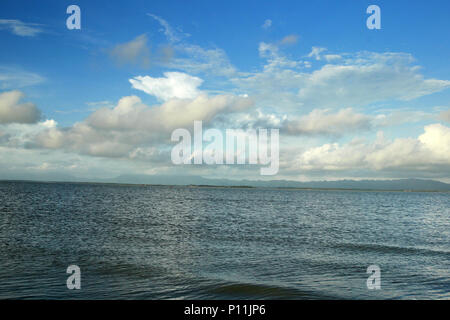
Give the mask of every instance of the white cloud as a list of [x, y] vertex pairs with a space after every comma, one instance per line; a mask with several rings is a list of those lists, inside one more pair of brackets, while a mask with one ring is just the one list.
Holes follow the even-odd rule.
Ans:
[[326, 54], [322, 55], [323, 52], [327, 51], [327, 49], [322, 47], [314, 47], [313, 45], [311, 52], [306, 57], [313, 58], [318, 61], [322, 60], [323, 57], [327, 62], [331, 62], [335, 60], [338, 60], [342, 58], [342, 56], [338, 54]]
[[59, 149], [85, 155], [97, 156], [111, 158], [126, 156], [133, 148], [133, 144], [137, 142], [138, 137], [135, 133], [131, 133], [100, 130], [97, 130], [84, 122], [79, 122], [68, 128], [52, 128], [39, 132], [35, 137], [32, 146], [36, 148], [52, 149], [57, 150]]
[[328, 49], [320, 47], [312, 47], [312, 49], [310, 53], [309, 52], [308, 57], [315, 58], [317, 60], [321, 60], [321, 58], [320, 54]]
[[219, 116], [214, 123], [215, 127], [228, 128], [234, 127], [247, 129], [248, 128], [275, 128], [280, 129], [282, 133], [291, 136], [309, 136], [332, 135], [338, 137], [346, 133], [367, 131], [378, 125], [375, 121], [376, 117], [355, 112], [352, 108], [341, 109], [334, 113], [328, 109], [314, 109], [309, 114], [299, 117], [293, 117], [286, 114], [269, 113], [265, 112], [258, 108], [248, 113], [241, 113], [233, 115], [224, 114]]
[[200, 90], [197, 88], [202, 84], [203, 80], [197, 77], [191, 76], [185, 73], [175, 72], [165, 72], [163, 78], [153, 78], [149, 76], [139, 76], [129, 80], [133, 87], [134, 88], [146, 92], [147, 94], [155, 96], [158, 100], [166, 101], [174, 98], [183, 99], [192, 99], [196, 97], [200, 94]]
[[294, 69], [301, 66], [301, 62], [297, 61], [290, 60], [281, 53], [278, 46], [272, 43], [261, 42], [258, 48], [260, 57], [267, 59], [267, 63], [264, 67], [264, 72], [267, 74], [274, 71], [279, 70], [285, 70]]
[[336, 60], [338, 60], [342, 58], [342, 56], [341, 55], [333, 54], [328, 54], [324, 55], [325, 60], [329, 62]]
[[221, 114], [217, 116], [212, 124], [213, 128], [220, 128], [224, 129], [231, 128], [241, 129], [262, 128], [266, 129], [269, 128], [280, 129], [287, 120], [287, 115], [280, 115], [273, 113], [266, 113], [258, 108], [254, 110], [248, 110], [251, 112], [243, 112], [232, 114]]
[[321, 171], [365, 170], [380, 171], [409, 171], [413, 177], [415, 172], [423, 175], [439, 173], [441, 178], [450, 178], [450, 128], [439, 124], [432, 124], [424, 127], [424, 133], [417, 138], [398, 138], [392, 141], [386, 141], [381, 131], [377, 139], [371, 143], [367, 143], [360, 139], [356, 139], [349, 143], [341, 145], [337, 143], [327, 144], [309, 149], [297, 156], [290, 166], [298, 171]]
[[86, 102], [86, 104], [90, 107], [91, 107], [90, 111], [94, 111], [100, 108], [105, 107], [114, 107], [114, 103], [108, 100], [101, 100], [103, 101]]
[[114, 109], [103, 108], [91, 114], [86, 121], [92, 127], [101, 129], [130, 130], [143, 130], [149, 132], [169, 132], [176, 128], [188, 127], [192, 126], [194, 120], [202, 120], [207, 123], [220, 113], [228, 113], [239, 112], [248, 108], [252, 105], [252, 100], [248, 98], [232, 96], [233, 95], [218, 95], [210, 97], [205, 94], [201, 94], [194, 99], [174, 99], [167, 101], [159, 106], [153, 107], [149, 107], [142, 103], [138, 97], [132, 96], [122, 98]]
[[49, 129], [56, 128], [57, 124], [55, 120], [50, 119], [32, 124], [26, 123], [10, 123], [2, 125], [3, 135], [3, 139], [0, 139], [1, 145], [13, 148], [26, 148], [33, 144], [34, 137], [41, 132]]
[[41, 24], [31, 23], [26, 23], [19, 20], [11, 19], [0, 19], [0, 29], [8, 29], [14, 34], [20, 36], [28, 36], [32, 37], [44, 31], [40, 28]]
[[388, 101], [407, 101], [450, 88], [450, 80], [427, 79], [421, 74], [418, 66], [412, 64], [414, 60], [411, 55], [399, 53], [381, 53], [362, 52], [351, 55], [347, 54], [337, 61], [339, 63], [328, 63], [311, 72], [306, 72], [305, 64], [300, 60], [291, 60], [282, 55], [279, 48], [275, 45], [262, 42], [259, 47], [260, 56], [268, 60], [262, 71], [236, 77], [231, 80], [236, 86], [250, 94], [258, 104], [283, 110], [294, 111], [306, 106], [310, 108], [327, 108], [362, 107], [372, 103]]
[[134, 64], [138, 64], [145, 67], [149, 66], [150, 62], [150, 52], [147, 46], [147, 35], [143, 34], [128, 42], [116, 45], [110, 52], [110, 56], [117, 62], [120, 64], [124, 64], [129, 63]]
[[434, 155], [445, 163], [450, 163], [450, 128], [440, 124], [432, 124], [424, 127], [425, 131], [418, 139], [421, 143], [427, 147], [432, 153]]
[[186, 45], [177, 46], [176, 48], [181, 56], [173, 59], [169, 66], [173, 68], [178, 68], [191, 73], [206, 73], [217, 76], [232, 76], [236, 71], [235, 67], [230, 62], [224, 50], [219, 48], [205, 49], [196, 45]]
[[[190, 128], [195, 120], [203, 120], [205, 126], [225, 126], [229, 128], [273, 127], [282, 129], [286, 143], [281, 160], [284, 168], [297, 174], [303, 172], [350, 172], [354, 170], [364, 170], [374, 172], [389, 171], [430, 174], [449, 176], [449, 128], [438, 124], [426, 126], [423, 134], [416, 138], [386, 140], [380, 135], [374, 142], [367, 142], [359, 138], [347, 143], [325, 143], [324, 136], [313, 137], [304, 135], [323, 134], [338, 135], [352, 131], [357, 132], [379, 126], [397, 124], [401, 121], [423, 121], [423, 115], [418, 113], [407, 117], [401, 114], [370, 116], [356, 111], [369, 104], [397, 100], [405, 101], [450, 88], [450, 80], [426, 79], [409, 54], [360, 52], [355, 54], [325, 54], [325, 48], [314, 46], [308, 58], [296, 59], [283, 52], [283, 45], [295, 43], [298, 39], [294, 34], [273, 43], [260, 42], [259, 54], [265, 61], [261, 71], [238, 72], [230, 62], [224, 50], [215, 47], [207, 48], [185, 42], [187, 35], [172, 27], [162, 18], [150, 15], [160, 24], [168, 42], [162, 59], [155, 58], [159, 66], [189, 72], [166, 72], [162, 77], [138, 76], [129, 80], [133, 88], [144, 91], [160, 100], [161, 105], [147, 106], [136, 96], [123, 97], [116, 105], [109, 105], [109, 101], [88, 104], [96, 109], [84, 120], [66, 128], [58, 127], [53, 120], [31, 124], [3, 124], [0, 131], [0, 144], [12, 147], [53, 149], [36, 153], [65, 153], [75, 155], [125, 159], [171, 164], [168, 154], [170, 133], [175, 128]], [[120, 63], [149, 64], [151, 51], [147, 48], [147, 36], [141, 35], [133, 40], [116, 46], [110, 53]], [[230, 82], [221, 82], [225, 87], [234, 83], [233, 94], [210, 96], [200, 90], [203, 80], [195, 76], [202, 73], [214, 76], [226, 76]], [[0, 67], [0, 81], [13, 82], [13, 72], [3, 73]], [[44, 166], [35, 166], [36, 170], [47, 170], [55, 163], [45, 158]], [[295, 154], [288, 154], [292, 147], [300, 145], [303, 149]], [[448, 121], [450, 112], [443, 112], [440, 119]], [[250, 109], [255, 99], [257, 108]], [[27, 77], [21, 77], [21, 82], [26, 82]], [[333, 141], [338, 141], [339, 137], [333, 136]], [[238, 175], [240, 169], [232, 169]]]
[[13, 89], [22, 88], [28, 86], [36, 85], [46, 80], [43, 77], [35, 73], [25, 71], [16, 67], [12, 67], [0, 66], [0, 89]]
[[391, 99], [407, 101], [445, 89], [450, 87], [450, 80], [425, 79], [418, 71], [418, 67], [409, 65], [410, 55], [387, 53], [384, 54], [370, 54], [360, 60], [351, 60], [345, 65], [334, 65], [328, 64], [308, 75], [303, 78], [303, 82], [298, 94], [300, 99], [309, 104], [323, 104], [327, 106], [340, 106], [344, 104], [353, 106], [367, 104]]
[[9, 91], [0, 93], [0, 124], [11, 123], [34, 123], [38, 121], [41, 114], [34, 104], [29, 102], [19, 103], [19, 101], [23, 98], [24, 94], [21, 92], [16, 90], [14, 91]]
[[204, 48], [200, 46], [183, 41], [188, 35], [179, 30], [172, 28], [167, 21], [153, 14], [147, 14], [158, 22], [162, 27], [162, 31], [166, 37], [170, 44], [163, 51], [162, 58], [159, 62], [164, 66], [168, 68], [182, 70], [192, 74], [209, 74], [215, 76], [230, 76], [236, 73], [236, 69], [230, 62], [224, 50], [216, 47], [210, 48]]
[[270, 19], [266, 19], [263, 25], [261, 26], [262, 28], [267, 30], [268, 29], [272, 26], [272, 21]]
[[153, 14], [147, 13], [147, 15], [151, 17], [157, 21], [162, 27], [162, 31], [170, 42], [176, 42], [180, 41], [183, 37], [187, 36], [187, 35], [181, 32], [179, 32], [173, 29], [166, 20], [158, 16]]
[[432, 121], [436, 119], [436, 114], [433, 112], [429, 112], [418, 110], [411, 109], [407, 108], [397, 108], [395, 109], [378, 109], [374, 121], [374, 125], [378, 127], [395, 126], [407, 123], [414, 123], [426, 121]]
[[336, 113], [330, 113], [330, 110], [322, 109], [316, 109], [312, 111], [307, 115], [295, 120], [290, 120], [285, 123], [284, 127], [289, 134], [340, 134], [344, 132], [366, 130], [370, 128], [372, 117], [367, 116], [362, 114], [356, 113], [350, 108], [340, 110]]
[[136, 157], [136, 148], [143, 150], [148, 147], [152, 147], [166, 143], [170, 137], [170, 132], [177, 128], [191, 128], [195, 120], [203, 120], [205, 125], [209, 124], [218, 114], [240, 112], [252, 106], [252, 101], [248, 98], [226, 95], [219, 95], [211, 97], [202, 94], [193, 99], [172, 99], [159, 106], [150, 107], [142, 103], [138, 97], [132, 96], [122, 98], [114, 109], [104, 108], [100, 109], [91, 114], [85, 121], [77, 123], [69, 128], [52, 128], [42, 131], [36, 135], [34, 146], [42, 148], [55, 149], [62, 149], [77, 153], [106, 157]]

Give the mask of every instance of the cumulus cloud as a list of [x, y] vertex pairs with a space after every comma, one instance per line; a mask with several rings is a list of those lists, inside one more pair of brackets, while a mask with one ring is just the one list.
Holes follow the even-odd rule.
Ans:
[[354, 112], [351, 108], [340, 109], [337, 113], [330, 113], [330, 110], [324, 109], [316, 109], [312, 111], [307, 115], [295, 120], [286, 121], [283, 128], [290, 134], [340, 134], [344, 132], [357, 131], [370, 129], [372, 117], [362, 114]]
[[6, 29], [10, 30], [13, 34], [20, 36], [24, 36], [31, 37], [43, 32], [43, 31], [40, 24], [32, 23], [26, 23], [19, 20], [11, 19], [0, 19], [0, 29]]
[[133, 149], [133, 142], [136, 141], [132, 134], [123, 134], [121, 135], [114, 131], [108, 132], [94, 129], [84, 122], [74, 124], [72, 127], [60, 129], [58, 128], [53, 128], [40, 132], [36, 137], [34, 142], [36, 147], [51, 149], [60, 149], [86, 155], [106, 157], [120, 157], [125, 155]]
[[333, 135], [338, 137], [346, 133], [358, 132], [358, 133], [369, 130], [376, 126], [376, 117], [363, 114], [356, 112], [351, 108], [345, 108], [334, 113], [328, 109], [313, 109], [310, 113], [300, 117], [292, 117], [286, 114], [268, 113], [264, 112], [260, 109], [252, 110], [251, 112], [232, 115], [223, 114], [217, 118], [214, 124], [224, 128], [231, 127], [246, 128], [273, 128], [280, 129], [283, 134], [287, 134], [291, 136], [308, 136]]
[[243, 97], [238, 97], [230, 95], [219, 95], [210, 97], [205, 94], [201, 94], [194, 99], [173, 99], [166, 102], [159, 106], [153, 107], [149, 107], [142, 103], [138, 97], [134, 96], [125, 97], [121, 99], [115, 108], [111, 109], [104, 108], [95, 112], [86, 120], [89, 125], [96, 128], [107, 129], [116, 129], [120, 130], [127, 129], [135, 130], [137, 129], [157, 132], [162, 131], [167, 132], [177, 128], [192, 126], [194, 120], [202, 120], [207, 123], [220, 113], [227, 113], [238, 112], [246, 109], [252, 105], [251, 99]]
[[262, 111], [262, 110], [258, 108], [254, 110], [250, 110], [247, 112], [243, 112], [231, 114], [221, 114], [217, 116], [211, 125], [216, 128], [228, 129], [226, 128], [245, 129], [243, 130], [261, 128], [265, 129], [269, 128], [276, 129], [281, 129], [285, 123], [287, 119], [287, 115], [281, 115], [274, 113], [267, 113]]
[[425, 127], [425, 133], [419, 136], [418, 140], [436, 155], [436, 158], [440, 158], [444, 163], [450, 163], [450, 127], [445, 126], [440, 124], [432, 124]]
[[110, 50], [110, 55], [117, 63], [122, 64], [138, 64], [145, 67], [149, 66], [150, 62], [150, 52], [147, 46], [147, 35], [143, 34], [139, 36], [128, 42], [116, 45], [113, 49]]
[[[332, 135], [335, 142], [344, 133], [361, 131], [383, 125], [397, 125], [403, 121], [428, 121], [436, 118], [435, 113], [425, 120], [424, 115], [417, 113], [408, 117], [402, 114], [370, 116], [354, 111], [373, 103], [384, 102], [407, 101], [449, 88], [450, 81], [425, 78], [411, 56], [403, 53], [373, 53], [369, 52], [329, 54], [324, 47], [314, 47], [299, 60], [283, 52], [285, 45], [296, 43], [299, 37], [291, 35], [273, 43], [260, 42], [259, 56], [265, 60], [261, 71], [238, 72], [230, 62], [225, 51], [216, 47], [206, 48], [186, 42], [188, 35], [172, 27], [162, 18], [149, 14], [159, 25], [168, 43], [161, 48], [160, 59], [149, 51], [146, 34], [139, 36], [129, 42], [117, 45], [109, 53], [117, 62], [148, 65], [150, 61], [163, 67], [187, 72], [165, 72], [162, 77], [138, 76], [128, 80], [132, 87], [155, 97], [160, 101], [158, 105], [148, 106], [135, 96], [124, 97], [115, 105], [105, 101], [88, 104], [95, 109], [86, 119], [68, 127], [60, 127], [52, 120], [29, 124], [18, 124], [19, 115], [4, 121], [2, 110], [21, 110], [32, 110], [32, 104], [22, 103], [12, 98], [5, 109], [0, 103], [0, 122], [5, 121], [0, 130], [0, 145], [14, 147], [51, 149], [54, 153], [108, 158], [126, 158], [133, 161], [170, 162], [170, 132], [177, 128], [191, 128], [194, 120], [204, 120], [204, 126], [220, 128], [280, 128], [286, 142], [282, 152], [281, 165], [296, 174], [303, 172], [348, 172], [359, 169], [373, 172], [402, 171], [449, 176], [449, 128], [439, 124], [428, 125], [418, 138], [401, 138], [388, 141], [380, 134], [376, 140], [368, 142], [358, 137], [350, 142], [328, 143], [323, 135]], [[226, 76], [230, 82], [221, 82], [220, 90], [234, 84], [233, 93], [210, 96], [200, 90], [203, 80], [195, 76], [203, 73], [211, 75], [216, 82], [219, 76]], [[15, 75], [0, 68], [0, 88], [6, 83], [34, 83], [38, 78]], [[440, 120], [449, 121], [449, 111], [440, 114]], [[299, 145], [303, 148], [296, 153], [286, 154]], [[251, 108], [256, 99], [256, 108]], [[239, 175], [240, 169], [233, 169]], [[312, 139], [311, 135], [321, 135]]]
[[123, 97], [113, 109], [105, 108], [100, 109], [91, 114], [85, 121], [77, 123], [68, 128], [51, 128], [43, 131], [36, 135], [35, 147], [54, 149], [63, 149], [78, 153], [106, 157], [130, 157], [133, 153], [136, 157], [136, 148], [143, 150], [150, 145], [151, 147], [167, 142], [170, 136], [170, 132], [177, 128], [191, 128], [195, 120], [203, 120], [205, 125], [209, 124], [218, 114], [240, 112], [250, 107], [253, 102], [248, 98], [229, 95], [219, 95], [211, 97], [202, 94], [193, 99], [172, 99], [159, 106], [150, 107], [146, 105], [136, 96]]
[[0, 124], [13, 123], [34, 123], [38, 121], [40, 117], [41, 113], [33, 103], [28, 102], [22, 103], [18, 103], [25, 95], [21, 92], [16, 90], [14, 91], [9, 91], [0, 93]]
[[28, 146], [33, 145], [35, 136], [45, 130], [57, 127], [57, 122], [52, 119], [47, 119], [47, 120], [35, 123], [10, 123], [2, 125], [3, 135], [0, 139], [0, 145], [12, 148], [28, 148]]
[[158, 100], [166, 101], [173, 98], [184, 99], [192, 99], [196, 97], [200, 94], [198, 87], [202, 84], [203, 80], [197, 77], [191, 76], [185, 73], [175, 72], [165, 72], [163, 78], [153, 78], [149, 76], [139, 76], [129, 80], [133, 87], [134, 88], [146, 92], [147, 94], [155, 96]]
[[419, 172], [423, 174], [432, 172], [441, 174], [441, 178], [450, 178], [450, 128], [439, 124], [432, 124], [424, 127], [424, 133], [417, 138], [398, 138], [392, 141], [387, 141], [380, 131], [375, 141], [368, 143], [360, 139], [356, 139], [349, 143], [341, 145], [337, 143], [326, 144], [308, 149], [295, 158], [292, 164], [296, 170], [303, 170], [308, 171], [312, 170], [335, 171], [365, 169], [378, 171], [385, 170]]

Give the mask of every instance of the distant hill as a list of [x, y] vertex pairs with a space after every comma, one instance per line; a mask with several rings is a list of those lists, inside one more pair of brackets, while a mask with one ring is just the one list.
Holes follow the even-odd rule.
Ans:
[[349, 180], [327, 181], [321, 181], [301, 182], [280, 180], [268, 182], [258, 182], [254, 185], [263, 186], [273, 186], [287, 188], [309, 188], [332, 189], [352, 189], [375, 190], [391, 190], [432, 191], [450, 191], [450, 184], [443, 183], [438, 181], [417, 179], [400, 179], [396, 180]]
[[270, 181], [254, 180], [211, 179], [197, 176], [164, 176], [160, 175], [148, 176], [123, 175], [109, 181], [111, 182], [124, 183], [153, 184], [172, 185], [194, 185], [217, 186], [244, 186], [261, 187], [284, 188], [297, 188], [338, 189], [382, 190], [422, 191], [450, 191], [450, 184], [432, 180], [414, 179], [378, 180], [349, 180], [327, 181], [320, 181], [302, 182], [286, 180], [274, 180]]
[[445, 183], [433, 180], [415, 179], [374, 180], [349, 180], [327, 181], [318, 181], [302, 182], [287, 180], [273, 180], [269, 181], [257, 180], [241, 180], [219, 179], [211, 179], [197, 176], [151, 175], [122, 175], [112, 179], [83, 179], [67, 175], [56, 175], [44, 178], [37, 176], [4, 177], [0, 176], [0, 180], [21, 180], [44, 181], [75, 182], [89, 182], [110, 183], [133, 184], [172, 185], [222, 186], [230, 187], [235, 186], [262, 187], [271, 188], [291, 188], [314, 189], [346, 189], [369, 190], [388, 190], [411, 191], [450, 191], [450, 184]]

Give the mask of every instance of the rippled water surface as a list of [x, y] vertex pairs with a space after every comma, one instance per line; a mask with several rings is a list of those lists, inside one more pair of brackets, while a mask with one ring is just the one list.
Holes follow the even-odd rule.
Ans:
[[[450, 299], [450, 193], [435, 193], [281, 190], [249, 188], [205, 188], [158, 186], [134, 186], [54, 183], [0, 182], [0, 298], [55, 299], [390, 299]], [[81, 290], [68, 290], [66, 286], [66, 267], [76, 263], [81, 269]], [[381, 268], [381, 290], [368, 290], [366, 268], [374, 263]]]

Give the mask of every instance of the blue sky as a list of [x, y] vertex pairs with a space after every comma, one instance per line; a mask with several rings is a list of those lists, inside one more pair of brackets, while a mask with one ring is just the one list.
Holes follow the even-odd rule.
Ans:
[[[4, 96], [3, 116], [0, 108], [0, 137], [3, 167], [5, 177], [62, 173], [82, 177], [109, 177], [120, 174], [174, 174], [185, 173], [209, 176], [260, 178], [255, 170], [226, 166], [220, 169], [205, 167], [174, 167], [167, 155], [172, 119], [166, 119], [157, 111], [176, 98], [193, 99], [204, 94], [210, 104], [215, 97], [232, 96], [238, 101], [246, 94], [252, 105], [240, 113], [227, 106], [208, 109], [193, 120], [205, 120], [210, 128], [255, 127], [262, 125], [281, 129], [280, 178], [305, 180], [318, 179], [423, 177], [450, 181], [449, 122], [450, 78], [449, 3], [445, 1], [119, 1], [7, 1], [0, 2], [0, 93], [21, 92], [14, 105]], [[150, 122], [136, 132], [139, 124], [94, 123], [92, 119], [109, 119], [117, 116], [118, 100], [135, 95], [140, 100], [130, 100], [128, 119], [142, 118], [141, 109], [148, 108], [148, 115], [167, 122], [162, 128]], [[376, 3], [381, 9], [381, 30], [368, 30], [366, 7]], [[73, 3], [81, 8], [81, 30], [68, 30], [66, 8]], [[21, 102], [31, 104], [27, 110], [41, 112], [39, 119], [9, 115], [19, 111]], [[183, 96], [169, 96], [174, 88], [164, 86], [169, 81]], [[180, 113], [186, 127], [193, 119]], [[142, 159], [135, 157], [137, 150], [147, 155]], [[131, 83], [133, 79], [142, 84], [141, 90]], [[147, 80], [135, 80], [140, 76], [148, 76]], [[176, 72], [173, 78], [166, 72]], [[198, 86], [191, 85], [200, 78]]]

